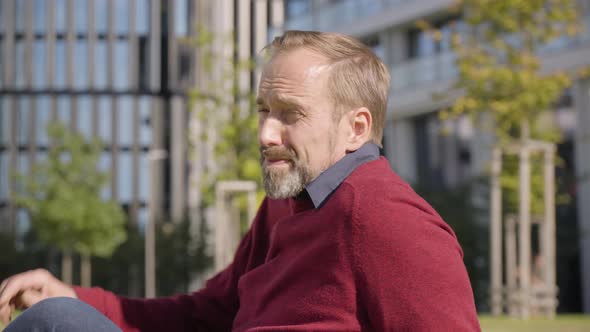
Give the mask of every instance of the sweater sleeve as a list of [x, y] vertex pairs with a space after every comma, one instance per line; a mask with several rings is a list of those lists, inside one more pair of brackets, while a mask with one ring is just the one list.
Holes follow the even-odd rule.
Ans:
[[130, 298], [119, 296], [99, 288], [89, 288], [75, 287], [75, 291], [80, 299], [96, 308], [125, 331], [230, 331], [239, 306], [239, 300], [237, 286], [240, 277], [252, 263], [254, 230], [259, 223], [261, 212], [260, 209], [252, 229], [244, 236], [236, 252], [233, 262], [224, 270], [208, 281], [203, 289], [194, 293], [163, 298], [149, 299]]
[[462, 258], [462, 252], [454, 234], [450, 228], [427, 203], [412, 192], [408, 196], [371, 200], [363, 200], [363, 206], [359, 206], [358, 199], [355, 199], [356, 213], [352, 218], [357, 232], [353, 246], [355, 261], [358, 273], [357, 278], [362, 314], [375, 331], [480, 331], [471, 286]]
[[232, 267], [230, 266], [210, 280], [205, 288], [197, 292], [190, 294], [162, 298], [150, 299], [131, 298], [116, 295], [100, 288], [90, 288], [74, 287], [79, 299], [93, 306], [125, 331], [229, 331], [237, 308], [237, 299], [231, 279]]

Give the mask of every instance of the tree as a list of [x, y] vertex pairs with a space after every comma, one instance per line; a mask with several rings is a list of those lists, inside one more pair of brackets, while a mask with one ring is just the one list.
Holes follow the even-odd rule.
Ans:
[[97, 162], [102, 146], [98, 141], [87, 142], [81, 134], [69, 130], [62, 124], [54, 123], [47, 127], [52, 144], [46, 160], [34, 165], [31, 176], [20, 175], [21, 193], [16, 199], [17, 204], [27, 209], [30, 214], [33, 226], [42, 241], [61, 250], [63, 254], [62, 263], [62, 279], [68, 283], [72, 283], [72, 252], [80, 253], [82, 259], [81, 275], [83, 285], [90, 285], [90, 256], [108, 257], [126, 239], [125, 224], [126, 220], [124, 212], [116, 202], [103, 200], [100, 196], [101, 189], [108, 179], [107, 173], [97, 171]]
[[[501, 192], [494, 176], [491, 196], [492, 294], [492, 312], [499, 313], [498, 291], [502, 278], [498, 268], [501, 264], [501, 224], [498, 219], [518, 210], [519, 250], [518, 286], [522, 296], [522, 317], [528, 316], [530, 255], [530, 216], [544, 216], [543, 223], [547, 235], [553, 227], [552, 207], [544, 207], [544, 196], [551, 198], [554, 194], [542, 176], [551, 177], [551, 173], [543, 173], [543, 166], [550, 168], [553, 162], [550, 158], [544, 160], [542, 154], [530, 153], [533, 140], [546, 151], [554, 151], [554, 144], [560, 140], [559, 130], [549, 121], [543, 121], [565, 89], [571, 84], [572, 76], [583, 73], [547, 72], [542, 69], [539, 53], [544, 46], [557, 38], [564, 38], [577, 32], [578, 28], [577, 2], [572, 0], [459, 0], [457, 8], [462, 14], [467, 30], [453, 37], [452, 45], [457, 57], [458, 78], [453, 88], [462, 93], [451, 107], [440, 114], [443, 119], [466, 115], [478, 124], [485, 122], [485, 128], [493, 133], [497, 140], [493, 172], [499, 168], [501, 151], [510, 151], [517, 154], [505, 157], [499, 180]], [[551, 253], [547, 250], [544, 257], [549, 257], [546, 266], [552, 267]], [[549, 271], [545, 282], [553, 287]], [[503, 197], [502, 212], [499, 208], [499, 194]]]
[[[579, 26], [576, 2], [571, 0], [459, 0], [458, 4], [468, 28], [467, 33], [454, 35], [452, 46], [457, 56], [458, 78], [454, 88], [464, 92], [449, 109], [440, 113], [443, 119], [467, 114], [475, 123], [481, 123], [481, 117], [484, 113], [491, 118], [486, 126], [497, 138], [501, 146], [532, 138], [557, 143], [560, 139], [559, 129], [543, 121], [543, 117], [571, 83], [571, 73], [542, 71], [539, 52], [542, 47], [557, 38], [575, 34]], [[516, 210], [517, 198], [513, 194], [518, 187], [516, 158], [507, 158], [501, 184], [508, 194], [505, 203], [507, 210]], [[531, 200], [533, 213], [542, 213], [541, 162], [533, 163]]]
[[[206, 144], [213, 146], [215, 164], [215, 168], [206, 169], [203, 175], [202, 188], [204, 207], [211, 206], [214, 200], [215, 184], [222, 180], [253, 180], [261, 187], [262, 179], [257, 138], [257, 127], [258, 121], [255, 103], [255, 95], [248, 84], [240, 84], [240, 77], [246, 75], [249, 79], [255, 67], [255, 61], [251, 59], [234, 59], [233, 50], [237, 48], [232, 44], [233, 35], [219, 36], [201, 27], [196, 38], [190, 41], [199, 51], [202, 75], [207, 78], [207, 84], [195, 87], [189, 93], [193, 105], [197, 105], [199, 119], [205, 128], [215, 128], [215, 133], [211, 135], [204, 131], [201, 140]], [[246, 205], [246, 198], [238, 195], [236, 202], [241, 212], [245, 215]], [[259, 188], [258, 193], [259, 198], [263, 197], [263, 191]]]

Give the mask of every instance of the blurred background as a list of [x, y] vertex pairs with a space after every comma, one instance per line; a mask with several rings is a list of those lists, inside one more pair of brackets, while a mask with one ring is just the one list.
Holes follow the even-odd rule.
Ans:
[[[96, 167], [108, 176], [98, 195], [102, 200], [117, 202], [125, 216], [126, 240], [110, 254], [92, 258], [92, 284], [131, 296], [143, 296], [146, 292], [145, 262], [152, 255], [156, 263], [157, 296], [197, 289], [213, 270], [215, 215], [205, 189], [219, 166], [218, 150], [210, 137], [224, 136], [210, 119], [227, 107], [223, 102], [205, 106], [200, 97], [216, 89], [247, 109], [250, 104], [231, 97], [235, 90], [215, 86], [221, 78], [215, 76], [235, 63], [254, 59], [252, 65], [232, 75], [232, 83], [242, 91], [254, 92], [259, 72], [259, 52], [271, 39], [286, 30], [314, 30], [339, 32], [355, 36], [371, 47], [390, 69], [392, 80], [382, 153], [391, 161], [392, 168], [417, 189], [456, 231], [464, 250], [479, 312], [490, 311], [489, 231], [487, 177], [494, 134], [480, 130], [466, 116], [445, 120], [438, 113], [453, 104], [453, 98], [436, 98], [437, 93], [452, 89], [458, 76], [451, 38], [462, 26], [462, 14], [453, 0], [85, 0], [0, 0], [0, 279], [29, 268], [44, 266], [59, 276], [64, 252], [38, 231], [29, 211], [14, 198], [23, 188], [18, 176], [34, 176], [36, 165], [47, 161], [55, 138], [48, 134], [48, 124], [56, 120], [88, 140], [95, 138], [101, 141]], [[590, 91], [590, 80], [577, 76], [554, 103], [548, 120], [559, 128], [561, 135], [556, 147], [559, 161], [556, 170], [558, 196], [568, 197], [556, 206], [556, 271], [559, 294], [558, 312], [590, 312]], [[577, 34], [558, 37], [538, 48], [544, 67], [566, 71], [590, 65], [590, 0], [574, 1], [581, 24]], [[203, 50], [207, 48], [228, 57], [229, 63], [211, 63]], [[80, 282], [81, 256], [73, 249], [73, 282]], [[434, 34], [415, 24], [423, 21], [438, 31]], [[203, 31], [222, 38], [203, 38]], [[145, 242], [152, 235], [156, 241]]]

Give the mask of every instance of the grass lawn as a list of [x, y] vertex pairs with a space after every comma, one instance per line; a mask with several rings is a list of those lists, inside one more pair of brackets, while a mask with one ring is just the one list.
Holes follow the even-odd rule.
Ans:
[[[533, 319], [526, 321], [517, 320], [506, 317], [495, 318], [488, 315], [481, 315], [479, 317], [483, 332], [552, 332], [556, 331], [561, 332], [586, 332], [590, 331], [590, 315], [558, 315], [555, 320], [541, 319]], [[0, 324], [0, 332], [4, 327], [1, 322]]]
[[[4, 329], [5, 325], [0, 321], [0, 331], [2, 331]], [[13, 319], [21, 312], [17, 310], [13, 315]]]
[[551, 332], [555, 331], [562, 332], [585, 332], [590, 331], [590, 315], [558, 315], [554, 320], [535, 318], [527, 321], [514, 319], [507, 317], [501, 317], [497, 318], [486, 315], [480, 315], [479, 317], [482, 329], [483, 332]]

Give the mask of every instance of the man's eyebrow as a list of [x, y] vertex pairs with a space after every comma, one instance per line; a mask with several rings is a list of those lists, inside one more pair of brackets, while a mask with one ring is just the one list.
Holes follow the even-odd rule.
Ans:
[[[272, 98], [274, 102], [280, 104], [284, 105], [301, 107], [302, 105], [297, 98], [292, 97], [288, 96], [274, 95]], [[267, 105], [267, 104], [263, 98], [257, 96], [256, 103], [258, 106]]]

